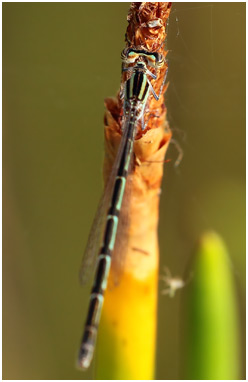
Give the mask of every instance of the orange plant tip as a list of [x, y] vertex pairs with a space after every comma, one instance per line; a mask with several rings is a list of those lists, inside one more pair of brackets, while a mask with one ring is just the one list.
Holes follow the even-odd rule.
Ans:
[[129, 24], [127, 29], [126, 38], [127, 41], [130, 46], [143, 46], [145, 50], [152, 51], [158, 51], [162, 49], [162, 46], [166, 38], [166, 26], [168, 18], [170, 14], [172, 3], [170, 2], [132, 2], [128, 15], [128, 20]]

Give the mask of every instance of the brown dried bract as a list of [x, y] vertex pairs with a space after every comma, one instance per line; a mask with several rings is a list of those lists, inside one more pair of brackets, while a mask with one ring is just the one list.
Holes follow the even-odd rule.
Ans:
[[154, 51], [158, 52], [161, 48], [165, 40], [166, 36], [166, 28], [167, 20], [169, 16], [171, 8], [171, 2], [133, 2], [131, 5], [128, 16], [128, 20], [129, 24], [127, 29], [126, 38], [129, 47], [141, 47], [148, 51]]

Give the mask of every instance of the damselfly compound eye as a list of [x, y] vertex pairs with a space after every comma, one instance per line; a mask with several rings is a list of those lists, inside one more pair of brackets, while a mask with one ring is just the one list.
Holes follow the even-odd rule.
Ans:
[[146, 58], [149, 66], [155, 67], [157, 66], [156, 64], [157, 62], [156, 55], [152, 54], [153, 55], [147, 55]]
[[156, 68], [159, 68], [163, 66], [165, 61], [163, 55], [155, 52], [153, 53], [147, 53], [143, 54], [145, 57], [149, 66]]
[[122, 61], [127, 64], [130, 64], [135, 62], [139, 56], [139, 55], [136, 51], [129, 49], [131, 48], [127, 48], [122, 51], [121, 56]]

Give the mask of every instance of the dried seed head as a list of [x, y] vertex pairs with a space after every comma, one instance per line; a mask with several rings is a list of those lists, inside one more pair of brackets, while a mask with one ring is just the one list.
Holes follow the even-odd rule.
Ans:
[[171, 2], [132, 2], [127, 19], [129, 23], [127, 30], [126, 36], [126, 40], [129, 46], [133, 47], [137, 47], [139, 46], [148, 51], [160, 51], [166, 37], [166, 26], [167, 20], [169, 16], [171, 8]]

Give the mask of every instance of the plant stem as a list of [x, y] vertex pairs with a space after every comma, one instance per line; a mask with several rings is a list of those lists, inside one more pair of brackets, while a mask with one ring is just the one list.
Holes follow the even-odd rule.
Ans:
[[[160, 188], [163, 172], [164, 157], [170, 141], [171, 135], [166, 119], [166, 111], [162, 95], [158, 102], [149, 97], [147, 108], [151, 114], [145, 131], [138, 132], [134, 145], [134, 154], [135, 158], [132, 172], [129, 176], [132, 186], [129, 202], [129, 224], [128, 236], [125, 241], [125, 262], [121, 270], [121, 276], [117, 286], [115, 282], [115, 264], [111, 267], [108, 286], [106, 291], [99, 331], [96, 359], [97, 366], [96, 371], [96, 379], [153, 379], [155, 372], [155, 359], [157, 316], [157, 294], [159, 254], [157, 232]], [[128, 17], [129, 24], [127, 30], [127, 46], [134, 49], [141, 46], [149, 52], [159, 52], [166, 56], [162, 44], [166, 37], [165, 30], [166, 24], [170, 11], [171, 3], [132, 3]], [[117, 99], [108, 99], [104, 102], [107, 108], [105, 119], [105, 152], [104, 175], [105, 183], [109, 176], [121, 137], [121, 124], [122, 100], [118, 95]], [[167, 69], [167, 62], [158, 71], [155, 87], [156, 93], [160, 89]], [[121, 249], [117, 246], [115, 257]]]

